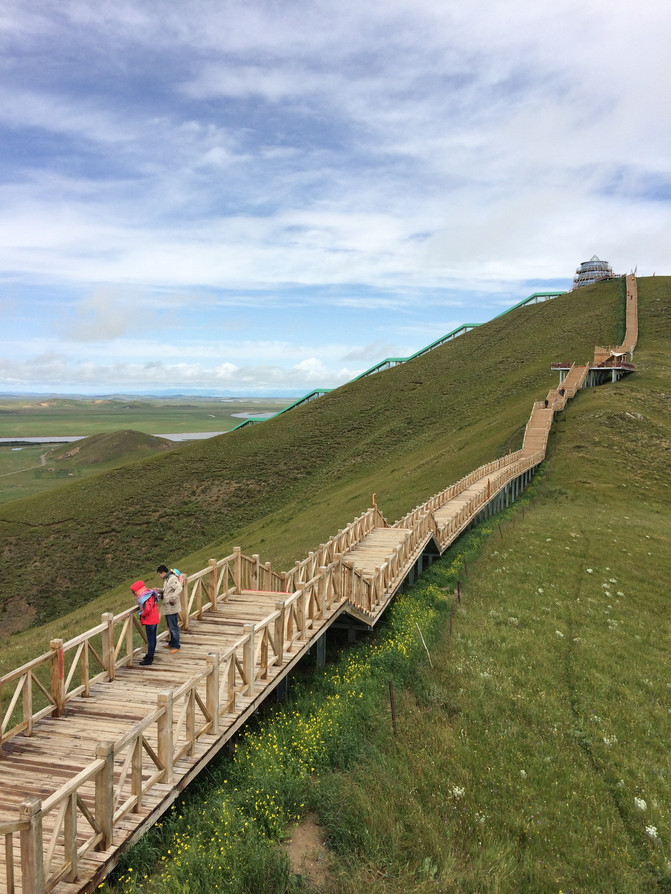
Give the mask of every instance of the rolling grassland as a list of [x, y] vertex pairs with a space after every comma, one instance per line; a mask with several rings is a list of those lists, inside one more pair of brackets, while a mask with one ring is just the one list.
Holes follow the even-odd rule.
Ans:
[[1, 598], [4, 611], [25, 625], [39, 625], [83, 606], [86, 612], [99, 594], [105, 594], [105, 607], [116, 608], [131, 579], [151, 574], [159, 562], [170, 561], [188, 569], [212, 555], [223, 555], [236, 545], [283, 570], [366, 508], [373, 492], [390, 521], [478, 465], [519, 446], [533, 400], [557, 383], [549, 363], [568, 356], [583, 362], [591, 357], [595, 343], [619, 343], [622, 324], [617, 322], [621, 282], [613, 282], [513, 311], [414, 361], [343, 387], [312, 403], [267, 422], [203, 442], [193, 443], [156, 457], [0, 507], [0, 532], [5, 586]]
[[[519, 503], [470, 531], [395, 604], [377, 632], [319, 672], [293, 682], [290, 701], [265, 715], [240, 738], [233, 756], [224, 760], [176, 808], [172, 816], [141, 843], [106, 889], [117, 892], [310, 892], [390, 894], [456, 892], [592, 892], [671, 892], [671, 678], [670, 674], [671, 418], [671, 292], [669, 280], [639, 280], [640, 332], [636, 374], [616, 383], [580, 393], [555, 424], [545, 465]], [[282, 841], [307, 817], [318, 819], [318, 835], [298, 872], [292, 872]], [[395, 690], [396, 735], [390, 718], [388, 681]]]
[[14, 449], [10, 446], [0, 445], [0, 504], [51, 490], [74, 478], [78, 479], [103, 472], [175, 448], [175, 443], [162, 438], [131, 430], [97, 434], [69, 444], [52, 446], [37, 444]]
[[86, 436], [130, 429], [149, 434], [162, 434], [227, 431], [239, 424], [240, 419], [233, 414], [244, 412], [259, 413], [278, 412], [291, 401], [273, 398], [226, 399], [197, 397], [155, 398], [68, 398], [0, 395], [0, 437]]
[[[171, 894], [306, 892], [393, 894], [404, 892], [671, 892], [671, 679], [669, 675], [671, 371], [671, 280], [658, 277], [639, 281], [640, 331], [636, 373], [616, 383], [581, 392], [555, 423], [545, 464], [521, 502], [470, 531], [395, 604], [377, 631], [320, 672], [293, 680], [289, 701], [259, 717], [240, 738], [233, 755], [211, 768], [156, 830], [144, 838], [106, 890]], [[183, 548], [171, 547], [170, 560], [197, 566], [234, 543], [286, 567], [360, 511], [373, 491], [390, 520], [484, 460], [517, 446], [532, 403], [557, 381], [547, 372], [551, 359], [589, 359], [595, 343], [618, 343], [617, 282], [538, 305], [509, 328], [506, 318], [483, 327], [480, 341], [459, 340], [421, 360], [341, 390], [335, 401], [296, 411], [294, 432], [270, 422], [217, 441], [208, 452], [203, 443], [62, 489], [81, 513], [96, 481], [104, 482], [111, 522], [121, 528], [121, 490], [136, 484], [135, 513], [160, 496], [169, 506], [172, 494], [209, 472], [198, 506], [215, 522], [219, 484], [238, 481], [251, 493], [254, 481], [261, 509], [246, 513], [232, 486], [218, 514], [231, 525], [197, 550], [174, 512], [174, 535], [184, 532]], [[126, 580], [59, 621], [5, 640], [2, 661], [13, 667], [42, 638], [84, 627], [125, 596]], [[283, 843], [310, 816], [318, 821], [318, 842], [293, 873]], [[27, 502], [30, 524], [40, 524], [37, 505], [49, 507], [51, 522], [72, 536], [71, 553], [94, 541], [43, 498]], [[156, 566], [152, 554], [137, 549], [142, 571]], [[396, 734], [389, 713], [389, 681], [395, 690]], [[19, 525], [8, 509], [3, 525]], [[112, 585], [123, 569], [107, 570]], [[160, 479], [160, 467], [176, 474]]]

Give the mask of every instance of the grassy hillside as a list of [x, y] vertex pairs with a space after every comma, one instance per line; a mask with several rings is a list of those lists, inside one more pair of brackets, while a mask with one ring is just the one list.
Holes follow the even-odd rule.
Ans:
[[88, 437], [74, 443], [59, 446], [49, 451], [46, 457], [47, 463], [75, 468], [83, 466], [106, 466], [145, 458], [175, 448], [175, 443], [162, 438], [131, 430], [122, 430]]
[[[547, 462], [531, 503], [491, 536], [480, 558], [462, 578], [462, 602], [455, 616], [453, 639], [445, 633], [432, 650], [432, 667], [424, 662], [398, 699], [399, 740], [390, 741], [383, 717], [367, 739], [371, 748], [355, 764], [326, 775], [315, 800], [333, 857], [327, 890], [341, 894], [441, 890], [453, 892], [671, 892], [671, 780], [669, 691], [671, 496], [671, 283], [655, 278], [640, 282], [641, 327], [636, 374], [618, 383], [582, 392], [554, 426]], [[423, 587], [448, 583], [446, 569], [433, 568]], [[380, 813], [380, 800], [390, 808]]]
[[[636, 373], [617, 383], [583, 391], [556, 420], [545, 464], [523, 502], [466, 534], [406, 597], [398, 598], [373, 638], [345, 651], [342, 662], [292, 687], [298, 696], [247, 731], [231, 759], [211, 768], [198, 791], [142, 842], [111, 891], [207, 893], [217, 885], [231, 894], [274, 891], [389, 894], [444, 891], [453, 894], [593, 892], [600, 894], [644, 894], [671, 891], [671, 714], [669, 706], [671, 491], [671, 280], [657, 278], [640, 281], [640, 333]], [[318, 874], [291, 875], [280, 843], [287, 825], [312, 810], [321, 824], [305, 860]], [[398, 734], [392, 734], [387, 681], [394, 681]], [[449, 624], [449, 605], [458, 575], [462, 600]], [[417, 633], [417, 623], [429, 642], [430, 664]], [[467, 574], [459, 555], [467, 551]], [[467, 545], [481, 543], [478, 556]]]
[[351, 384], [276, 419], [76, 483], [44, 496], [20, 501], [0, 508], [0, 528], [5, 585], [1, 599], [14, 617], [40, 623], [90, 601], [96, 595], [154, 569], [159, 561], [174, 561], [190, 570], [184, 558], [201, 549], [220, 556], [237, 544], [285, 568], [365, 508], [373, 491], [390, 521], [479, 464], [518, 446], [533, 402], [557, 382], [549, 363], [567, 357], [586, 362], [597, 343], [617, 343], [621, 337], [622, 281], [582, 289], [545, 303], [515, 310], [414, 361]]
[[43, 443], [18, 447], [0, 445], [0, 504], [48, 492], [74, 478], [79, 479], [176, 448], [175, 442], [140, 432], [130, 431], [119, 431], [110, 433], [95, 435], [72, 444], [60, 445], [50, 449]]

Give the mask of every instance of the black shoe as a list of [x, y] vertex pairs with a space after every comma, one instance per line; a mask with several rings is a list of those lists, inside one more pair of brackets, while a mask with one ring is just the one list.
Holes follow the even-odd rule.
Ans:
[[144, 666], [151, 665], [153, 662], [153, 658], [148, 658], [146, 655], [139, 663], [139, 664]]

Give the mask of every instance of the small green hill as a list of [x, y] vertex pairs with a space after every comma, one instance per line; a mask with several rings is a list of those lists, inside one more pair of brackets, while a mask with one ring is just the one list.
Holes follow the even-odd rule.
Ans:
[[175, 448], [175, 443], [167, 439], [131, 430], [124, 430], [115, 432], [98, 434], [64, 446], [60, 445], [49, 452], [46, 458], [47, 463], [66, 463], [70, 466], [114, 465], [148, 457]]
[[[372, 492], [390, 521], [482, 463], [519, 446], [532, 403], [558, 383], [550, 362], [569, 357], [583, 363], [591, 358], [595, 344], [618, 344], [623, 336], [623, 281], [615, 281], [575, 291], [545, 303], [516, 309], [409, 363], [349, 384], [309, 404], [264, 423], [209, 440], [192, 443], [158, 456], [74, 483], [49, 494], [0, 507], [0, 526], [5, 584], [0, 600], [21, 594], [23, 617], [38, 624], [90, 601], [94, 597], [156, 567], [157, 562], [173, 561], [191, 571], [184, 559], [200, 550], [194, 560], [200, 568], [208, 553], [221, 557], [237, 545], [285, 569], [369, 505]], [[661, 306], [667, 313], [671, 298], [669, 277], [640, 282], [642, 331]]]

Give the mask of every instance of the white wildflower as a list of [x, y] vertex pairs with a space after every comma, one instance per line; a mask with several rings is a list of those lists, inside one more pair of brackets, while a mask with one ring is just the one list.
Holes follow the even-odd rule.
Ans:
[[620, 591], [617, 591], [617, 596], [619, 597], [623, 597], [625, 596], [624, 592]]
[[458, 798], [462, 797], [465, 793], [465, 789], [463, 787], [455, 786], [451, 789], [451, 793], [454, 797]]
[[476, 812], [475, 815], [475, 819], [476, 823], [480, 824], [484, 824], [486, 819], [486, 815], [483, 813]]
[[564, 634], [561, 631], [557, 630], [556, 629], [555, 634], [560, 638], [564, 638]]
[[587, 568], [586, 570], [588, 574], [592, 574], [593, 573], [593, 569], [591, 568]]
[[609, 582], [614, 584], [617, 583], [617, 580], [613, 578], [611, 578], [610, 577]]
[[525, 770], [523, 769], [521, 770], [520, 771], [520, 777], [524, 779], [527, 778], [527, 774]]
[[636, 808], [643, 811], [647, 809], [647, 804], [645, 800], [641, 798], [635, 797], [634, 802]]
[[651, 839], [656, 840], [658, 837], [657, 827], [651, 825], [649, 825], [644, 828], [646, 833]]
[[539, 587], [538, 589], [538, 593], [543, 594], [544, 591], [542, 587]]

